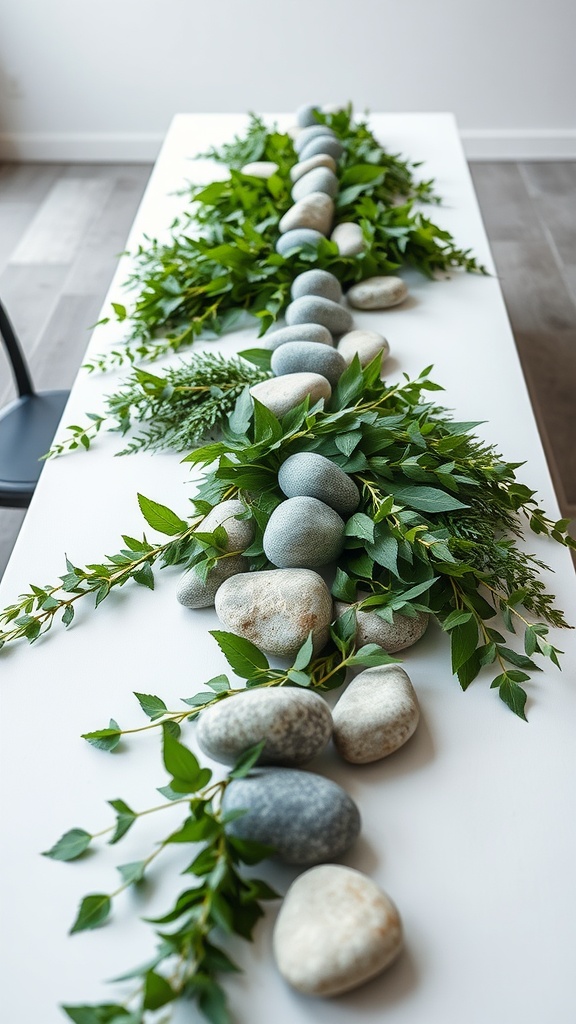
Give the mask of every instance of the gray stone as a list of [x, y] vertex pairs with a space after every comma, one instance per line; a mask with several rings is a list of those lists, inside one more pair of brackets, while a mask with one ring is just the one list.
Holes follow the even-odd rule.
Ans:
[[299, 153], [299, 157], [301, 161], [307, 160], [311, 157], [321, 153], [330, 155], [337, 159], [343, 154], [344, 148], [341, 142], [337, 139], [328, 134], [324, 134], [309, 140]]
[[336, 162], [333, 157], [327, 154], [318, 154], [305, 161], [301, 161], [293, 165], [290, 171], [290, 178], [293, 184], [310, 171], [317, 168], [322, 167], [327, 168], [336, 173]]
[[281, 466], [278, 475], [278, 482], [281, 489], [289, 498], [304, 495], [315, 498], [325, 503], [346, 519], [354, 513], [360, 503], [360, 493], [354, 481], [338, 466], [322, 455], [311, 452], [300, 452], [289, 456]]
[[294, 230], [304, 228], [318, 231], [325, 236], [330, 232], [334, 214], [334, 204], [332, 199], [323, 192], [311, 192], [293, 205], [280, 220], [278, 227], [281, 234]]
[[252, 520], [235, 518], [246, 514], [246, 506], [239, 499], [229, 499], [218, 504], [205, 516], [199, 528], [203, 532], [211, 533], [221, 525], [224, 529], [228, 538], [225, 551], [229, 552], [242, 551], [252, 543], [254, 536], [254, 524]]
[[377, 354], [382, 353], [382, 362], [388, 357], [390, 350], [389, 344], [386, 338], [377, 332], [362, 329], [349, 332], [341, 337], [338, 346], [338, 350], [343, 357], [347, 365], [350, 365], [355, 355], [358, 355], [362, 367], [366, 366]]
[[365, 669], [351, 682], [335, 706], [333, 712], [335, 746], [343, 758], [351, 763], [362, 764], [382, 759], [399, 749], [413, 734], [418, 724], [420, 712], [417, 697], [407, 673], [396, 664]]
[[298, 180], [292, 189], [291, 194], [295, 203], [311, 193], [318, 192], [324, 193], [333, 198], [337, 195], [339, 188], [339, 183], [335, 174], [327, 168], [320, 167], [309, 172]]
[[254, 162], [248, 163], [241, 168], [241, 173], [246, 175], [263, 179], [267, 179], [277, 172], [279, 168], [275, 162], [269, 161], [256, 161]]
[[327, 379], [333, 389], [346, 368], [346, 363], [340, 354], [332, 347], [314, 342], [301, 342], [297, 341], [284, 344], [274, 351], [271, 361], [271, 368], [274, 374], [280, 375], [306, 371], [320, 374]]
[[366, 243], [361, 227], [357, 224], [352, 222], [342, 222], [335, 227], [331, 235], [331, 241], [335, 242], [338, 248], [339, 254], [343, 256], [350, 256], [357, 255], [365, 251]]
[[247, 572], [249, 568], [249, 560], [241, 555], [220, 559], [208, 573], [206, 580], [202, 579], [196, 570], [192, 568], [181, 577], [177, 587], [176, 596], [179, 603], [190, 609], [199, 609], [214, 606], [216, 593], [224, 581], [234, 575]]
[[403, 302], [408, 294], [408, 289], [405, 283], [401, 278], [392, 276], [380, 276], [366, 279], [352, 286], [347, 293], [347, 301], [353, 307], [358, 309], [371, 310], [390, 308]]
[[279, 237], [275, 247], [278, 254], [286, 258], [290, 255], [305, 247], [312, 247], [317, 248], [319, 243], [326, 237], [319, 231], [308, 228], [299, 228], [287, 232]]
[[318, 124], [316, 112], [320, 109], [318, 105], [306, 104], [298, 108], [295, 115], [296, 124], [301, 128]]
[[334, 334], [341, 334], [351, 330], [353, 324], [352, 315], [348, 309], [329, 299], [313, 295], [311, 296], [302, 296], [290, 303], [286, 311], [286, 322], [290, 325], [312, 322], [320, 323]]
[[282, 502], [271, 514], [264, 532], [263, 545], [266, 556], [273, 564], [281, 568], [294, 568], [298, 567], [312, 569], [328, 564], [338, 557], [344, 547], [344, 521], [329, 505], [313, 497], [305, 496], [297, 496]]
[[319, 652], [327, 641], [333, 613], [332, 597], [324, 581], [316, 572], [305, 569], [276, 569], [246, 573], [233, 576], [224, 582], [217, 592], [215, 601], [216, 611], [225, 628], [253, 642], [259, 649], [281, 657], [291, 657], [296, 653], [312, 631], [315, 653]]
[[320, 324], [314, 323], [303, 323], [298, 325], [281, 328], [271, 333], [266, 335], [266, 347], [271, 350], [275, 350], [286, 343], [293, 342], [312, 342], [330, 346], [334, 345], [333, 337], [326, 327]]
[[342, 289], [339, 281], [333, 273], [318, 269], [312, 269], [301, 273], [294, 278], [291, 288], [291, 296], [293, 300], [306, 295], [317, 295], [339, 303], [342, 297]]
[[[425, 634], [430, 617], [427, 613], [418, 611], [415, 617], [411, 617], [397, 613], [393, 613], [393, 623], [388, 623], [373, 610], [358, 610], [356, 614], [357, 625], [356, 632], [356, 639], [359, 646], [371, 643], [377, 644], [391, 654], [396, 653], [409, 647], [416, 643]], [[343, 614], [352, 606], [344, 602], [335, 602], [337, 617]], [[369, 594], [358, 592], [358, 601], [367, 598]]]
[[227, 825], [227, 831], [233, 835], [274, 847], [279, 858], [288, 864], [309, 865], [331, 860], [344, 854], [358, 837], [361, 825], [358, 808], [349, 795], [337, 784], [321, 776], [309, 772], [286, 768], [257, 769], [244, 779], [233, 780], [226, 789], [222, 803], [224, 812], [243, 809], [248, 812]]
[[307, 995], [329, 997], [349, 991], [374, 978], [394, 961], [402, 949], [402, 925], [397, 909], [389, 897], [369, 878], [360, 872], [344, 866], [328, 864], [310, 869], [299, 876], [291, 885], [280, 908], [273, 935], [273, 952], [280, 973], [293, 988]]
[[243, 753], [265, 738], [266, 742], [259, 759], [259, 764], [301, 765], [312, 759], [324, 749], [332, 734], [332, 717], [327, 702], [318, 694], [300, 687], [281, 687], [268, 689], [247, 689], [224, 699], [201, 713], [196, 734], [199, 745], [204, 753], [214, 760], [227, 764], [234, 764]]
[[319, 137], [325, 137], [336, 138], [336, 133], [326, 125], [317, 123], [313, 125], [303, 127], [294, 144], [295, 151], [299, 154], [310, 141]]
[[331, 386], [326, 378], [317, 373], [302, 372], [282, 375], [258, 383], [250, 388], [250, 394], [273, 413], [276, 417], [281, 418], [294, 407], [302, 402], [309, 395], [311, 406], [321, 400], [327, 401], [331, 395]]

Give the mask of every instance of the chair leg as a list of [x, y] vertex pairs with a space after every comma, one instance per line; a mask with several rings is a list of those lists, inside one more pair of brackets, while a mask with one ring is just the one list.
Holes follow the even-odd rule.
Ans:
[[25, 358], [6, 312], [0, 301], [0, 332], [9, 356], [19, 394], [22, 397], [34, 394], [34, 389]]

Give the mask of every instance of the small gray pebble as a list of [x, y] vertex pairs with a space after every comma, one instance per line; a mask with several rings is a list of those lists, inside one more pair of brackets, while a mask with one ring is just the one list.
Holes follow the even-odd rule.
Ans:
[[406, 298], [408, 294], [408, 289], [405, 283], [401, 278], [392, 276], [378, 276], [363, 280], [352, 286], [347, 293], [347, 301], [354, 308], [366, 310], [372, 310], [389, 308], [401, 304]]
[[301, 128], [319, 124], [315, 113], [321, 108], [316, 104], [305, 104], [298, 108], [295, 115], [296, 124]]
[[352, 315], [348, 309], [331, 300], [319, 296], [310, 295], [297, 298], [286, 308], [286, 322], [290, 325], [312, 322], [321, 323], [335, 334], [341, 334], [350, 331], [353, 325]]
[[301, 228], [315, 230], [326, 236], [330, 231], [334, 214], [334, 204], [331, 197], [322, 192], [311, 192], [294, 204], [283, 216], [279, 221], [278, 228], [281, 234]]
[[211, 533], [222, 525], [228, 537], [225, 551], [229, 552], [236, 551], [242, 551], [250, 545], [254, 538], [254, 521], [246, 518], [242, 519], [235, 518], [246, 514], [246, 506], [239, 499], [230, 499], [221, 502], [213, 507], [203, 520], [199, 528], [202, 532]]
[[299, 153], [299, 159], [303, 161], [318, 154], [327, 154], [337, 159], [341, 156], [344, 151], [344, 147], [338, 139], [326, 134], [310, 139]]
[[290, 170], [290, 178], [293, 184], [310, 171], [320, 167], [326, 167], [336, 174], [336, 160], [327, 154], [318, 154], [306, 160], [294, 164]]
[[318, 499], [328, 505], [346, 519], [354, 513], [360, 502], [360, 493], [354, 481], [338, 466], [322, 455], [311, 452], [300, 452], [289, 456], [281, 466], [278, 475], [278, 482], [281, 489], [289, 498], [305, 495]]
[[320, 137], [325, 137], [336, 138], [335, 132], [330, 128], [323, 124], [317, 123], [313, 125], [304, 127], [294, 142], [294, 148], [298, 155], [311, 140]]
[[331, 170], [321, 167], [311, 171], [298, 180], [291, 190], [292, 199], [296, 202], [313, 192], [319, 192], [324, 193], [333, 198], [337, 195], [339, 188], [339, 183], [337, 177]]
[[318, 269], [312, 269], [301, 273], [294, 278], [291, 288], [291, 296], [293, 300], [306, 295], [317, 295], [339, 303], [342, 297], [342, 289], [339, 281], [333, 273]]
[[413, 734], [418, 724], [420, 713], [417, 697], [407, 673], [396, 664], [365, 669], [349, 685], [334, 707], [333, 713], [335, 745], [342, 757], [351, 763], [362, 764], [382, 759], [399, 749]]
[[223, 812], [245, 809], [247, 813], [228, 824], [225, 829], [234, 836], [273, 846], [279, 858], [289, 864], [310, 865], [332, 860], [344, 854], [352, 845], [360, 833], [361, 823], [359, 811], [351, 797], [337, 784], [321, 776], [309, 772], [286, 768], [257, 769], [246, 778], [234, 780], [227, 786], [222, 802]]
[[330, 346], [334, 345], [333, 337], [326, 327], [320, 324], [314, 323], [303, 323], [298, 325], [281, 328], [267, 335], [266, 336], [266, 347], [270, 350], [275, 350], [286, 343], [293, 342], [312, 342]]
[[286, 258], [304, 247], [312, 247], [317, 248], [319, 244], [325, 237], [321, 232], [310, 228], [297, 228], [280, 235], [275, 247], [278, 254]]
[[320, 374], [328, 380], [332, 388], [336, 386], [340, 377], [346, 368], [346, 364], [342, 356], [332, 347], [314, 342], [303, 342], [297, 341], [284, 344], [274, 351], [271, 361], [272, 372], [276, 375], [280, 375], [301, 372], [311, 372]]
[[263, 548], [268, 559], [275, 565], [281, 568], [294, 568], [298, 567], [313, 569], [330, 563], [338, 557], [344, 547], [344, 521], [329, 505], [313, 497], [298, 496], [286, 500], [276, 507], [269, 519], [263, 535]]
[[195, 610], [212, 606], [214, 605], [216, 593], [224, 581], [237, 574], [247, 572], [249, 568], [249, 560], [241, 555], [220, 559], [210, 571], [204, 581], [193, 567], [180, 578], [176, 593], [177, 600], [184, 606]]
[[[418, 611], [415, 617], [394, 613], [392, 623], [387, 622], [372, 609], [357, 610], [356, 615], [357, 626], [356, 631], [356, 639], [358, 646], [375, 643], [391, 654], [408, 648], [420, 640], [426, 631], [429, 621], [429, 616], [426, 612]], [[336, 602], [335, 607], [337, 617], [343, 614], [352, 606], [345, 602]], [[357, 597], [359, 601], [369, 597], [368, 593], [358, 592]]]

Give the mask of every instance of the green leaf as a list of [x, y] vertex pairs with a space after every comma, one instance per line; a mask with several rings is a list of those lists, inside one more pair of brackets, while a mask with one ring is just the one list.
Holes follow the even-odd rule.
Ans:
[[394, 658], [378, 645], [372, 643], [362, 646], [348, 662], [348, 666], [357, 666], [372, 667], [398, 663], [399, 659]]
[[264, 370], [269, 370], [272, 355], [272, 351], [270, 349], [262, 348], [253, 348], [251, 349], [243, 350], [238, 353], [239, 356], [244, 359]]
[[141, 1018], [139, 1014], [132, 1014], [124, 1007], [118, 1004], [100, 1004], [94, 1005], [61, 1006], [63, 1010], [74, 1024], [115, 1024], [119, 1022], [123, 1024], [141, 1024]]
[[229, 778], [236, 779], [243, 778], [248, 774], [251, 769], [257, 762], [266, 744], [266, 739], [264, 738], [257, 744], [244, 751], [235, 764], [233, 768], [229, 773]]
[[506, 661], [520, 668], [532, 671], [541, 671], [540, 667], [528, 657], [508, 648], [500, 646], [499, 649], [500, 656]]
[[44, 852], [42, 855], [56, 860], [65, 861], [70, 861], [75, 859], [82, 855], [88, 847], [91, 841], [92, 836], [84, 830], [76, 828], [65, 833], [50, 850]]
[[204, 1015], [211, 1024], [232, 1024], [232, 1019], [228, 1011], [226, 1001], [226, 997], [221, 987], [214, 982], [210, 982], [203, 990], [200, 995], [198, 1000], [200, 1009]]
[[134, 573], [132, 577], [136, 583], [146, 587], [151, 590], [154, 590], [155, 586], [153, 570], [150, 564], [146, 561], [138, 571]]
[[75, 934], [82, 931], [94, 929], [102, 924], [106, 920], [109, 915], [111, 907], [111, 900], [109, 896], [105, 894], [92, 894], [85, 897], [82, 901], [75, 921], [71, 929], [69, 934]]
[[143, 1005], [145, 1009], [152, 1010], [156, 1010], [177, 998], [177, 994], [173, 990], [168, 981], [162, 976], [151, 970], [147, 972], [144, 982], [144, 990]]
[[138, 815], [121, 799], [115, 799], [108, 802], [117, 813], [116, 827], [112, 837], [109, 841], [109, 845], [112, 845], [119, 841], [128, 831], [137, 819]]
[[216, 630], [209, 631], [216, 641], [234, 672], [242, 678], [250, 679], [258, 670], [265, 670], [269, 668], [269, 662], [265, 655], [251, 642], [232, 633]]
[[223, 674], [220, 674], [207, 681], [205, 685], [207, 686], [216, 693], [222, 693], [230, 690], [230, 683], [227, 676]]
[[146, 867], [147, 867], [147, 861], [143, 860], [143, 861], [132, 862], [124, 865], [119, 865], [117, 869], [121, 876], [125, 885], [137, 884], [143, 880]]
[[137, 699], [144, 713], [152, 720], [162, 717], [168, 709], [165, 703], [158, 696], [134, 692], [134, 695]]
[[299, 686], [306, 687], [310, 687], [312, 684], [312, 679], [306, 672], [293, 669], [290, 669], [287, 674], [288, 679]]
[[210, 781], [211, 773], [208, 769], [201, 769], [196, 757], [186, 746], [173, 737], [163, 724], [163, 755], [164, 765], [173, 778], [170, 784], [174, 790], [185, 793], [197, 791]]
[[313, 655], [313, 633], [311, 630], [306, 640], [299, 650], [294, 661], [292, 668], [297, 671], [304, 669], [308, 666]]
[[527, 696], [525, 690], [515, 682], [511, 680], [510, 675], [502, 681], [499, 687], [499, 696], [503, 701], [517, 716], [526, 722], [525, 707]]
[[372, 519], [364, 513], [358, 512], [353, 515], [346, 523], [345, 530], [345, 536], [353, 537], [357, 537], [372, 543], [374, 540], [374, 535], [375, 525]]
[[464, 663], [469, 660], [476, 648], [478, 640], [478, 628], [475, 619], [469, 621], [455, 626], [451, 633], [452, 672], [456, 673]]
[[469, 506], [463, 503], [447, 492], [434, 487], [415, 485], [404, 485], [392, 483], [390, 488], [398, 502], [421, 511], [432, 513], [438, 513], [468, 508]]
[[455, 626], [471, 621], [474, 617], [473, 613], [469, 611], [455, 610], [448, 615], [442, 624], [442, 628], [446, 631], [452, 630]]
[[110, 719], [110, 723], [108, 728], [81, 735], [86, 740], [93, 746], [100, 750], [111, 751], [117, 747], [120, 741], [122, 733], [119, 725], [114, 719]]
[[68, 627], [71, 623], [74, 617], [74, 607], [70, 604], [66, 604], [62, 617], [62, 621], [64, 626]]
[[161, 533], [170, 536], [175, 536], [188, 530], [188, 524], [179, 518], [175, 513], [165, 506], [154, 501], [139, 493], [137, 497], [140, 509], [146, 521], [152, 528]]
[[341, 569], [337, 567], [335, 576], [331, 591], [333, 596], [337, 599], [349, 603], [353, 603], [356, 599], [356, 582]]
[[241, 838], [234, 836], [229, 836], [228, 841], [233, 848], [239, 855], [241, 860], [248, 865], [255, 865], [263, 860], [273, 856], [277, 852], [273, 846], [254, 841]]

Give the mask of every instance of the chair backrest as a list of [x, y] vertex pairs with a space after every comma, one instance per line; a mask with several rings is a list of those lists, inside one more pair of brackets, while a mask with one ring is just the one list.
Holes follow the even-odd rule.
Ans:
[[34, 394], [34, 388], [26, 361], [11, 323], [3, 306], [0, 301], [0, 334], [10, 360], [18, 391], [21, 397]]

